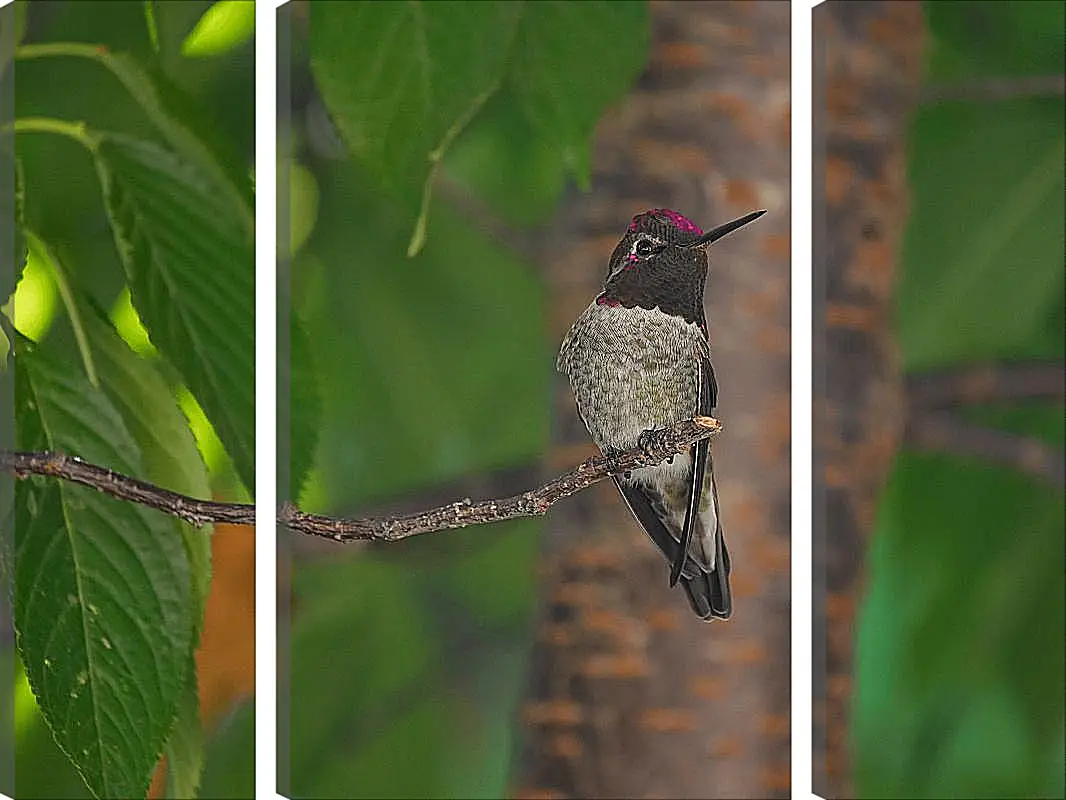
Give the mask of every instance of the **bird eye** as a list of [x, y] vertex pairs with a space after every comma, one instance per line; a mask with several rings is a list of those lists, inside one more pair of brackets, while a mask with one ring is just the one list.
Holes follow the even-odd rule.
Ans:
[[652, 241], [648, 239], [641, 239], [636, 242], [634, 249], [635, 254], [639, 256], [646, 257], [651, 255], [657, 251], [656, 247]]

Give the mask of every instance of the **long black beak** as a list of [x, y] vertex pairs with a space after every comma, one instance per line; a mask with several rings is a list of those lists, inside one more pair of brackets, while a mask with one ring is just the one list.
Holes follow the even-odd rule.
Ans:
[[767, 210], [758, 210], [750, 213], [719, 226], [707, 232], [688, 246], [693, 247], [705, 246], [714, 242], [722, 238], [743, 226], [755, 220], [765, 214]]

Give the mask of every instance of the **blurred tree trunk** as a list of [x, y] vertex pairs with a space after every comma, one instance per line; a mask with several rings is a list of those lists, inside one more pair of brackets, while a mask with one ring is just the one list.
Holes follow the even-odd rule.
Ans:
[[907, 213], [905, 138], [920, 86], [924, 22], [921, 2], [829, 2], [815, 9], [814, 43], [815, 345], [814, 411], [815, 483], [814, 514], [816, 593], [815, 601], [814, 788], [821, 795], [833, 798], [852, 796], [848, 747], [854, 619], [862, 591], [862, 562], [874, 521], [878, 496], [897, 452], [903, 425], [901, 374], [891, 328], [895, 270]]
[[[525, 744], [515, 790], [520, 797], [787, 797], [789, 790], [790, 269], [789, 258], [790, 9], [786, 2], [656, 2], [651, 4], [652, 38], [649, 66], [636, 88], [598, 127], [591, 194], [571, 198], [535, 248], [550, 285], [550, 333], [556, 341], [600, 289], [609, 255], [632, 215], [649, 208], [670, 206], [708, 228], [756, 208], [770, 209], [758, 223], [712, 247], [706, 303], [712, 354], [720, 388], [718, 413], [725, 430], [713, 445], [726, 533], [732, 556], [736, 613], [728, 623], [704, 624], [693, 616], [681, 591], [667, 588], [668, 566], [637, 526], [611, 483], [600, 484], [553, 510], [542, 584], [543, 604], [537, 631], [530, 695], [524, 708]], [[594, 452], [564, 379], [557, 381], [554, 470]]]

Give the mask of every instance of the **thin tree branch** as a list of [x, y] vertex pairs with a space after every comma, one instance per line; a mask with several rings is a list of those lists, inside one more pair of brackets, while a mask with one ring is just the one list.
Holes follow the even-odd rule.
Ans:
[[1060, 489], [1066, 486], [1066, 466], [1063, 461], [1063, 454], [1037, 438], [1017, 435], [998, 430], [985, 428], [965, 422], [950, 412], [925, 410], [911, 413], [906, 426], [905, 441], [907, 445], [917, 450], [969, 457], [1015, 469]]
[[116, 498], [150, 507], [181, 519], [197, 527], [212, 523], [255, 525], [255, 505], [209, 501], [197, 499], [161, 488], [147, 482], [84, 461], [77, 457], [59, 453], [18, 452], [0, 451], [0, 469], [13, 473], [18, 478], [25, 478], [34, 474], [54, 477], [88, 486]]
[[[413, 493], [388, 497], [364, 506], [360, 506], [360, 516], [385, 517], [422, 511], [427, 508], [448, 503], [457, 498], [504, 497], [524, 491], [542, 481], [552, 468], [543, 461], [532, 457], [525, 463], [484, 471], [473, 471], [425, 487]], [[331, 538], [302, 535], [291, 537], [291, 555], [297, 559], [330, 558], [336, 553], [336, 541]], [[579, 455], [555, 466], [559, 471], [566, 469], [591, 454], [595, 446], [588, 440]], [[486, 538], [473, 546], [492, 547], [492, 543]], [[337, 516], [351, 516], [343, 509], [338, 509]]]
[[389, 517], [345, 520], [304, 513], [287, 503], [278, 519], [294, 531], [344, 542], [373, 540], [397, 541], [417, 534], [526, 517], [543, 515], [554, 503], [610, 476], [617, 475], [645, 466], [652, 466], [687, 450], [698, 441], [716, 435], [721, 429], [720, 423], [711, 417], [698, 417], [649, 433], [641, 446], [616, 454], [594, 457], [537, 488], [508, 498], [474, 503], [466, 499], [423, 512]]
[[[686, 451], [697, 442], [720, 433], [721, 424], [711, 417], [697, 417], [648, 433], [641, 445], [620, 453], [592, 458], [539, 487], [511, 497], [474, 503], [466, 499], [418, 513], [376, 518], [344, 519], [305, 513], [287, 503], [278, 512], [277, 521], [300, 533], [344, 542], [378, 540], [395, 541], [417, 534], [544, 514], [554, 503], [608, 477], [658, 463]], [[91, 487], [116, 498], [153, 508], [197, 526], [212, 523], [255, 525], [255, 505], [204, 501], [176, 493], [65, 454], [0, 451], [0, 467], [21, 479], [35, 474], [55, 477]]]
[[1066, 374], [1062, 362], [1035, 362], [982, 364], [941, 371], [913, 374], [906, 379], [907, 411], [905, 443], [916, 450], [970, 457], [1015, 469], [1059, 488], [1066, 486], [1066, 469], [1061, 452], [1036, 438], [983, 427], [960, 418], [955, 412], [964, 406], [1025, 401], [1063, 401], [1066, 397]]
[[966, 82], [933, 84], [922, 89], [920, 101], [924, 106], [950, 100], [961, 100], [975, 102], [997, 102], [1014, 98], [1035, 97], [1061, 97], [1066, 91], [1066, 78], [1062, 75], [1042, 75], [1040, 76], [1018, 76], [1006, 78], [984, 77], [980, 79]]
[[910, 408], [916, 410], [926, 409], [935, 410], [957, 407], [961, 404], [987, 404], [1001, 402], [1012, 403], [1025, 400], [1054, 400], [1063, 401], [1066, 397], [1066, 365], [1061, 362], [1034, 361], [1028, 362], [983, 364], [948, 370], [912, 374], [906, 378], [906, 394]]

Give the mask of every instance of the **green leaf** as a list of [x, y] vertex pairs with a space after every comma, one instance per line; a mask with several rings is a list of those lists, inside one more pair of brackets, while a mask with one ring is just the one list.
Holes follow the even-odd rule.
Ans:
[[[858, 625], [854, 730], [859, 797], [1061, 797], [1066, 770], [1062, 740], [1066, 699], [1062, 677], [1066, 664], [1063, 561], [1066, 508], [1062, 495], [1010, 470], [934, 455], [904, 453], [899, 457], [882, 502], [869, 564], [870, 586]], [[1047, 439], [1062, 441], [1062, 407], [1056, 413], [1011, 412], [1011, 427], [1042, 428]]]
[[[16, 489], [14, 605], [17, 639], [32, 687], [58, 744], [73, 762], [92, 791], [99, 797], [143, 796], [172, 721], [192, 644], [193, 623], [189, 565], [181, 542], [166, 516], [137, 505], [118, 501], [89, 488], [48, 478], [20, 481]], [[21, 339], [15, 356], [17, 445], [22, 450], [66, 452], [131, 475], [140, 474], [140, 456], [116, 409], [72, 365], [60, 363]]]
[[254, 239], [254, 205], [253, 192], [247, 163], [230, 140], [218, 134], [217, 129], [198, 104], [171, 82], [163, 72], [153, 66], [144, 66], [131, 56], [106, 51], [100, 54], [101, 61], [123, 84], [174, 150], [197, 167], [216, 190], [226, 197], [235, 213], [239, 215], [247, 238]]
[[[102, 388], [118, 412], [141, 452], [144, 477], [163, 488], [201, 499], [210, 499], [211, 495], [207, 472], [184, 414], [155, 364], [137, 355], [118, 335], [103, 312], [82, 292], [75, 295], [87, 341], [92, 353]], [[196, 528], [177, 519], [170, 519], [176, 535], [181, 535], [191, 567], [194, 604], [194, 638], [198, 640], [211, 579], [211, 526]]]
[[482, 111], [448, 153], [444, 162], [447, 175], [470, 190], [489, 208], [509, 223], [528, 227], [542, 223], [555, 212], [567, 184], [568, 168], [562, 157], [559, 144], [553, 137], [543, 137], [534, 127], [519, 105], [510, 86], [505, 84], [486, 104]]
[[412, 2], [408, 3], [319, 3], [310, 5], [311, 63], [319, 88], [350, 149], [381, 182], [403, 200], [406, 210], [417, 209], [435, 162], [500, 83], [521, 6], [505, 2]]
[[168, 738], [165, 750], [167, 761], [167, 781], [166, 796], [178, 800], [197, 797], [205, 760], [205, 741], [199, 713], [199, 701], [197, 687], [197, 673], [195, 659], [190, 655], [177, 710], [177, 718]]
[[1066, 244], [1063, 116], [1066, 106], [1061, 98], [1018, 100], [992, 104], [946, 103], [922, 109], [914, 121], [910, 156], [912, 196], [910, 221], [905, 239], [902, 275], [897, 295], [900, 339], [908, 369], [925, 368], [967, 360], [1026, 357], [1062, 357], [1062, 335], [1046, 336], [1049, 316], [1061, 312], [1064, 277], [1062, 254]]
[[[515, 224], [532, 225], [542, 222], [554, 211], [570, 174], [585, 188], [589, 177], [589, 152], [593, 129], [607, 107], [625, 95], [645, 64], [648, 44], [648, 19], [646, 3], [579, 3], [541, 2], [526, 5], [520, 22], [507, 78], [450, 151], [445, 163], [448, 173], [475, 190], [492, 210]], [[618, 48], [617, 42], [630, 43]]]
[[1066, 57], [1066, 38], [1062, 34], [1066, 24], [1066, 4], [1041, 0], [1012, 0], [1008, 2], [991, 2], [987, 0], [956, 2], [928, 2], [923, 4], [933, 41], [932, 72], [933, 79], [971, 78], [976, 75], [1061, 75]]
[[255, 4], [250, 0], [219, 0], [208, 9], [182, 44], [182, 55], [193, 58], [220, 55], [238, 47], [251, 39], [255, 31]]
[[116, 244], [130, 282], [132, 300], [154, 344], [179, 371], [209, 417], [248, 489], [254, 488], [254, 250], [243, 233], [240, 213], [224, 196], [219, 196], [192, 166], [159, 146], [119, 136], [102, 136], [94, 152]]
[[[526, 223], [542, 217], [546, 198], [557, 198], [565, 172], [575, 175], [581, 186], [589, 181], [591, 131], [608, 105], [623, 97], [644, 65], [648, 41], [647, 4], [594, 2], [483, 3], [415, 3], [311, 5], [311, 63], [328, 107], [353, 153], [401, 202], [408, 215], [419, 209], [410, 253], [418, 252], [425, 238], [430, 191], [437, 165], [470, 131], [476, 141], [457, 162], [462, 179], [479, 187], [494, 206], [502, 198], [504, 214]], [[491, 163], [506, 165], [502, 170], [481, 169], [471, 151], [501, 152]], [[507, 101], [493, 104], [493, 98], [501, 89]], [[483, 106], [495, 105], [485, 121]], [[483, 42], [477, 49], [465, 46], [468, 41]]]
[[554, 0], [527, 4], [519, 26], [509, 83], [538, 136], [556, 144], [570, 171], [587, 181], [591, 133], [608, 105], [622, 98], [643, 68], [648, 47], [649, 25], [647, 6], [641, 2], [568, 2]]
[[[54, 44], [46, 53], [90, 60], [103, 66], [117, 79], [174, 151], [197, 169], [206, 183], [226, 198], [233, 214], [239, 217], [246, 237], [251, 241], [254, 237], [254, 201], [247, 169], [229, 141], [219, 136], [200, 108], [158, 68], [144, 64], [129, 54], [94, 45], [75, 43]], [[92, 127], [114, 130], [113, 122], [103, 121]], [[41, 58], [32, 47], [26, 50]]]

